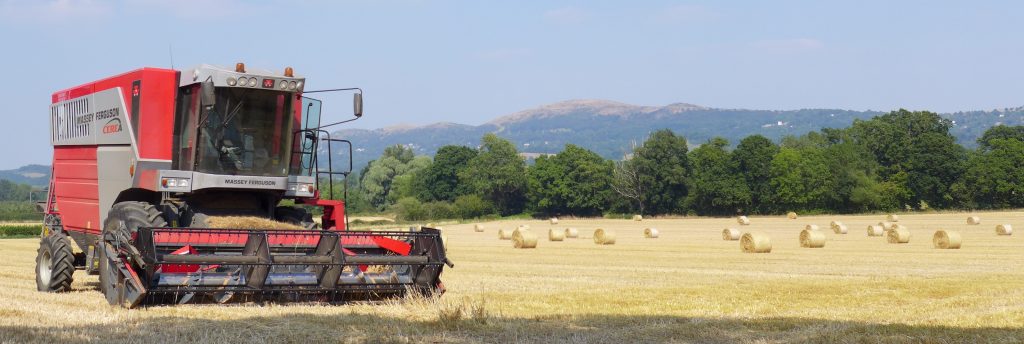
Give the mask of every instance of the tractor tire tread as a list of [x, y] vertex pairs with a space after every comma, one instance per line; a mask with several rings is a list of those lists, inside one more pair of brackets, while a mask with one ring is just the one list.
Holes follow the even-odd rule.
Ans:
[[69, 243], [67, 235], [62, 232], [54, 232], [41, 240], [41, 244], [37, 254], [36, 263], [38, 266], [42, 257], [43, 250], [48, 250], [51, 258], [51, 276], [49, 281], [45, 284], [37, 277], [37, 286], [40, 291], [53, 292], [66, 292], [71, 290], [75, 268], [75, 256]]

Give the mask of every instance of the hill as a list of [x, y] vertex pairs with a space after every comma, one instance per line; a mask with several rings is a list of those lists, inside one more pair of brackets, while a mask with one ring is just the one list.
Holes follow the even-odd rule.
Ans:
[[51, 170], [50, 166], [44, 165], [27, 165], [16, 169], [0, 171], [0, 179], [8, 180], [15, 183], [31, 185], [37, 187], [44, 187], [48, 186], [49, 179]]
[[[341, 130], [335, 134], [355, 142], [356, 168], [379, 156], [388, 145], [401, 144], [411, 147], [419, 154], [433, 155], [440, 146], [454, 144], [475, 147], [484, 133], [494, 133], [515, 143], [521, 152], [538, 154], [559, 152], [567, 142], [580, 145], [610, 159], [619, 159], [629, 150], [632, 144], [642, 142], [651, 131], [667, 128], [686, 137], [692, 147], [716, 136], [724, 137], [734, 144], [744, 137], [754, 134], [760, 134], [775, 140], [788, 135], [798, 135], [828, 127], [847, 127], [857, 119], [867, 119], [883, 113], [878, 111], [856, 111], [835, 109], [763, 110], [712, 108], [684, 103], [679, 103], [662, 106], [641, 106], [603, 100], [571, 100], [522, 111], [497, 118], [479, 126], [443, 123], [420, 126], [399, 126], [371, 130], [357, 129]], [[953, 135], [965, 146], [974, 147], [976, 139], [988, 128], [996, 124], [1024, 125], [1024, 107], [1009, 109], [950, 113], [942, 115], [954, 121]]]

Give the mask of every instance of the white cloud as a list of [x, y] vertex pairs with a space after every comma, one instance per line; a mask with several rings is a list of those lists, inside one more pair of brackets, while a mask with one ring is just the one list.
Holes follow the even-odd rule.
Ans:
[[657, 18], [664, 22], [675, 23], [683, 23], [702, 22], [714, 20], [719, 17], [718, 13], [704, 6], [696, 5], [678, 5], [664, 9]]
[[151, 0], [129, 0], [125, 3], [130, 8], [147, 12], [156, 12], [169, 14], [182, 19], [199, 20], [219, 19], [229, 17], [235, 17], [243, 15], [252, 15], [262, 9], [260, 6], [236, 0], [209, 1], [197, 0], [179, 0], [173, 1]]
[[549, 10], [544, 13], [544, 18], [551, 22], [561, 24], [577, 24], [586, 20], [589, 15], [586, 11], [577, 7], [565, 7], [563, 8]]
[[793, 38], [791, 39], [786, 39], [764, 40], [758, 41], [751, 44], [753, 48], [770, 52], [785, 53], [802, 52], [816, 50], [820, 49], [824, 47], [824, 43], [817, 39], [809, 38]]
[[37, 22], [41, 21], [49, 23], [67, 21], [86, 21], [109, 15], [113, 11], [108, 4], [91, 0], [62, 0], [40, 1], [17, 0], [0, 1], [0, 18], [11, 21]]

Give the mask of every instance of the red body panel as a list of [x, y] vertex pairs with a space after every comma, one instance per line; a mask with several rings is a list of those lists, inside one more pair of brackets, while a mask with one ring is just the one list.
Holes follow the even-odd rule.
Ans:
[[66, 230], [95, 234], [99, 232], [103, 225], [99, 223], [99, 201], [96, 159], [96, 146], [58, 146], [54, 148], [53, 171], [53, 188], [52, 192]]
[[[56, 92], [51, 97], [52, 103], [73, 99], [120, 86], [125, 103], [126, 115], [130, 122], [138, 121], [134, 142], [140, 159], [171, 160], [175, 100], [179, 71], [151, 68], [144, 68], [134, 71]], [[55, 146], [52, 178], [54, 201], [63, 221], [64, 228], [70, 231], [98, 234], [102, 228], [100, 221], [97, 158], [97, 145], [80, 146]], [[140, 104], [133, 104], [133, 99], [138, 99]], [[137, 81], [140, 87], [132, 88]], [[133, 109], [138, 109], [138, 113], [133, 113]]]
[[[175, 102], [179, 71], [154, 68], [143, 68], [134, 71], [56, 92], [51, 97], [52, 104], [120, 86], [124, 98], [129, 122], [138, 121], [135, 137], [140, 159], [171, 160]], [[137, 107], [133, 104], [134, 92], [138, 92], [138, 114], [131, 112]], [[141, 87], [137, 90], [133, 89], [133, 84], [136, 80], [140, 82]], [[146, 140], [137, 140], [144, 136]]]

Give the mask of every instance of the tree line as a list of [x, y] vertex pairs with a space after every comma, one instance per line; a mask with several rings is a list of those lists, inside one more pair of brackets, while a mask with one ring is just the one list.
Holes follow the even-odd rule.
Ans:
[[612, 213], [723, 215], [748, 214], [775, 214], [789, 211], [844, 213], [879, 211], [966, 208], [994, 209], [1024, 207], [1024, 126], [991, 126], [978, 140], [978, 149], [971, 150], [959, 145], [950, 133], [953, 123], [932, 112], [898, 110], [866, 120], [856, 120], [849, 128], [827, 128], [802, 135], [785, 137], [777, 143], [761, 135], [746, 136], [735, 145], [718, 136], [691, 148], [685, 138], [667, 129], [651, 133], [644, 142], [626, 152], [621, 160], [609, 160], [571, 143], [556, 155], [538, 157], [531, 165], [521, 158], [513, 144], [493, 134], [484, 135], [478, 147], [443, 146], [434, 157], [414, 156], [412, 149], [393, 145], [350, 180], [349, 211], [394, 211], [404, 219], [459, 218], [515, 214], [597, 216]]

